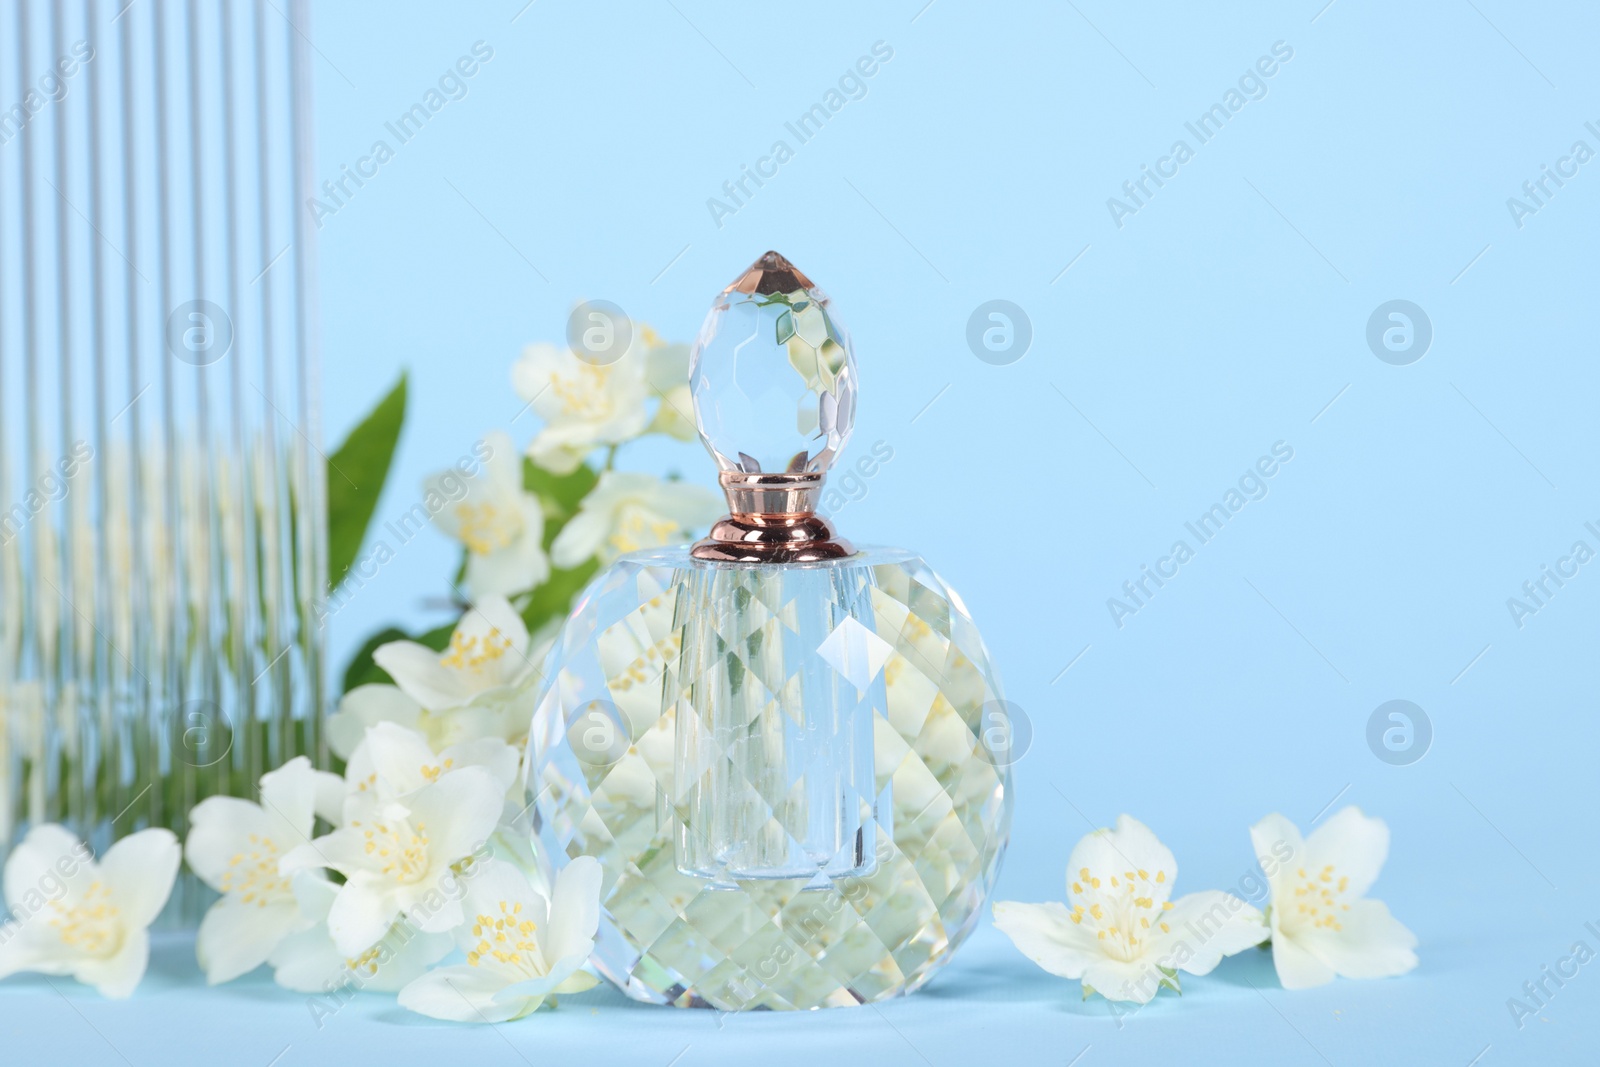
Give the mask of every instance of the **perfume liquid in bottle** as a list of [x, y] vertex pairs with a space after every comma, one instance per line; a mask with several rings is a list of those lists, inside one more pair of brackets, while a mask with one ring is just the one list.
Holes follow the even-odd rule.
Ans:
[[597, 961], [603, 973], [637, 1000], [726, 1009], [840, 1007], [909, 992], [925, 982], [975, 926], [1004, 851], [1011, 801], [1009, 768], [986, 747], [981, 730], [1003, 696], [981, 639], [958, 597], [917, 556], [897, 549], [854, 548], [815, 512], [827, 470], [850, 436], [857, 388], [855, 356], [826, 296], [782, 256], [768, 252], [718, 296], [695, 345], [690, 377], [696, 417], [729, 502], [729, 513], [694, 547], [624, 555], [593, 581], [553, 649], [529, 737], [536, 848], [556, 868], [579, 855], [595, 855], [605, 870]]

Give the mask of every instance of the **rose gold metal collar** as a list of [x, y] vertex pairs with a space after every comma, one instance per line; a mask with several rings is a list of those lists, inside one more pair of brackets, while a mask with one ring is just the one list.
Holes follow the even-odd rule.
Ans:
[[694, 544], [691, 554], [694, 559], [725, 562], [779, 563], [813, 562], [840, 559], [854, 554], [854, 547], [837, 537], [830, 522], [815, 513], [825, 475], [821, 472], [785, 473], [750, 473], [739, 471], [722, 471], [719, 476], [731, 513], [712, 526], [708, 537]]

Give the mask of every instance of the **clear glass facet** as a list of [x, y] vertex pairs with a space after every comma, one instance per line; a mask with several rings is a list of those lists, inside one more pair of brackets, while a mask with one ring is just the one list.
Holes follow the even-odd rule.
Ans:
[[853, 425], [857, 371], [849, 337], [834, 315], [827, 297], [817, 287], [799, 285], [787, 292], [744, 292], [733, 288], [719, 296], [702, 327], [691, 357], [690, 383], [700, 434], [722, 469], [771, 472], [826, 470], [848, 439]]
[[678, 660], [679, 686], [663, 686], [664, 713], [676, 719], [675, 780], [683, 783], [676, 858], [681, 872], [729, 886], [752, 878], [817, 880], [872, 871], [878, 806], [873, 771], [873, 716], [887, 709], [882, 669], [891, 648], [874, 634], [869, 569], [836, 563], [781, 567], [700, 562], [680, 578], [675, 624], [685, 636]]
[[555, 868], [588, 854], [603, 866], [602, 918], [595, 959], [604, 974], [638, 1000], [730, 1010], [848, 1005], [908, 992], [922, 985], [971, 931], [997, 873], [1009, 823], [1010, 774], [982, 743], [983, 711], [1003, 697], [982, 641], [956, 595], [915, 554], [874, 548], [829, 565], [781, 567], [704, 563], [680, 549], [624, 556], [585, 591], [551, 654], [531, 731], [530, 798], [534, 802], [536, 845]]

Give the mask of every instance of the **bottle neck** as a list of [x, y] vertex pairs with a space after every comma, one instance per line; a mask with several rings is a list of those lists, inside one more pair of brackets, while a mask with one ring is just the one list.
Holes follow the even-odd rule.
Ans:
[[775, 473], [724, 471], [719, 476], [729, 507], [729, 514], [712, 526], [708, 537], [693, 545], [692, 558], [710, 561], [768, 563], [812, 562], [839, 559], [855, 554], [852, 545], [838, 538], [830, 522], [815, 513], [825, 476], [823, 472]]

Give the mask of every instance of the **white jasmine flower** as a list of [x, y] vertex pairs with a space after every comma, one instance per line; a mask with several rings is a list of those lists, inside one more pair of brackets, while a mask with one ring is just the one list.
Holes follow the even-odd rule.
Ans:
[[401, 1006], [428, 1016], [455, 1021], [495, 1023], [519, 1018], [539, 1008], [548, 996], [591, 989], [599, 979], [581, 969], [591, 953], [598, 924], [602, 869], [594, 858], [581, 855], [560, 872], [549, 900], [513, 865], [495, 860], [486, 861], [466, 888], [468, 920], [457, 932], [458, 945], [467, 953], [467, 964], [435, 969], [407, 986], [398, 994]]
[[347, 958], [359, 958], [379, 941], [402, 914], [423, 932], [448, 932], [461, 921], [460, 867], [475, 856], [488, 854], [485, 846], [500, 820], [506, 790], [500, 779], [480, 765], [440, 772], [435, 781], [396, 799], [385, 799], [383, 789], [346, 796], [344, 826], [288, 852], [279, 866], [284, 875], [325, 866], [346, 877], [330, 907], [327, 924], [337, 950]]
[[11, 853], [4, 867], [4, 896], [14, 919], [0, 929], [0, 978], [22, 971], [71, 976], [111, 998], [129, 997], [142, 978], [149, 958], [149, 927], [167, 903], [182, 858], [177, 836], [165, 829], [151, 828], [120, 839], [97, 863], [87, 846], [59, 825], [47, 824], [35, 827]]
[[1306, 838], [1281, 814], [1271, 814], [1251, 828], [1252, 841], [1271, 890], [1269, 917], [1274, 962], [1281, 984], [1289, 990], [1323, 985], [1338, 975], [1350, 978], [1376, 978], [1405, 974], [1418, 964], [1415, 935], [1393, 917], [1382, 902], [1363, 898], [1380, 872], [1387, 855], [1390, 831], [1382, 820], [1366, 817], [1354, 805], [1337, 812]]
[[1048, 972], [1083, 982], [1085, 996], [1096, 991], [1109, 999], [1147, 1003], [1163, 985], [1178, 989], [1177, 971], [1204, 976], [1224, 958], [1264, 941], [1268, 933], [1262, 913], [1242, 900], [1220, 891], [1205, 891], [1170, 900], [1177, 869], [1173, 854], [1146, 826], [1127, 815], [1121, 815], [1114, 830], [1098, 830], [1079, 840], [1067, 864], [1068, 906], [1057, 902], [1032, 904], [1004, 901], [994, 904], [995, 925], [1028, 957]]
[[485, 596], [464, 614], [442, 654], [415, 642], [397, 641], [378, 647], [372, 659], [392, 676], [400, 689], [433, 717], [445, 713], [462, 721], [429, 733], [441, 739], [493, 736], [512, 741], [525, 737], [531, 716], [539, 662], [530, 652], [530, 639], [522, 619], [502, 596]]
[[438, 727], [446, 720], [434, 717], [396, 686], [382, 683], [363, 684], [348, 691], [340, 698], [337, 708], [325, 721], [325, 732], [331, 751], [343, 760], [348, 761], [365, 736], [370, 727], [387, 722], [422, 733], [436, 751], [447, 744], [438, 734]]
[[261, 803], [228, 796], [212, 796], [194, 807], [184, 853], [191, 869], [208, 885], [223, 894], [202, 919], [196, 942], [196, 955], [210, 985], [229, 981], [261, 966], [284, 938], [310, 924], [302, 918], [289, 878], [279, 873], [279, 860], [293, 848], [310, 840], [317, 814], [336, 822], [344, 794], [344, 782], [338, 776], [314, 770], [306, 757], [300, 755], [260, 780]]
[[626, 353], [614, 362], [603, 366], [589, 363], [567, 349], [539, 343], [528, 346], [512, 370], [513, 386], [545, 423], [528, 447], [528, 453], [536, 464], [558, 474], [572, 473], [596, 447], [619, 444], [642, 434], [649, 423], [648, 403], [650, 394], [640, 342], [637, 337]]
[[[539, 675], [535, 669], [526, 686], [481, 694], [465, 707], [428, 710], [395, 685], [381, 683], [365, 684], [349, 691], [340, 700], [337, 710], [325, 722], [330, 749], [342, 759], [349, 760], [370, 727], [387, 721], [422, 734], [435, 752], [469, 741], [492, 737], [520, 743], [527, 730], [525, 699]], [[563, 619], [557, 616], [529, 638], [525, 661], [536, 668], [541, 665], [559, 634]]]
[[380, 723], [370, 728], [347, 762], [344, 784], [350, 801], [363, 802], [374, 797], [382, 801], [398, 800], [438, 780], [445, 773], [467, 767], [479, 767], [489, 772], [504, 792], [518, 782], [521, 758], [519, 751], [500, 739], [491, 737], [481, 738], [450, 746], [436, 753], [422, 734], [393, 723]]
[[648, 327], [641, 327], [646, 347], [646, 378], [660, 401], [656, 415], [648, 429], [685, 441], [692, 441], [698, 437], [698, 429], [694, 420], [692, 395], [688, 382], [691, 348], [685, 344], [666, 344]]
[[579, 511], [561, 530], [551, 547], [551, 557], [558, 567], [572, 568], [597, 555], [606, 563], [622, 554], [682, 540], [688, 530], [707, 525], [723, 514], [723, 503], [716, 495], [700, 486], [682, 482], [663, 481], [647, 473], [606, 471], [595, 488], [581, 502]]
[[348, 762], [364, 738], [368, 729], [381, 723], [390, 723], [421, 734], [433, 751], [438, 752], [459, 743], [484, 737], [499, 737], [504, 731], [504, 716], [493, 709], [470, 707], [432, 712], [424, 708], [394, 684], [372, 683], [359, 686], [343, 695], [336, 710], [326, 719], [326, 733], [331, 751]]
[[454, 469], [429, 477], [424, 491], [445, 501], [460, 497], [434, 514], [433, 522], [447, 535], [463, 543], [468, 551], [464, 580], [474, 598], [495, 594], [507, 596], [533, 588], [549, 576], [549, 562], [542, 547], [544, 528], [543, 512], [537, 498], [523, 489], [522, 460], [506, 433], [494, 432], [483, 439], [491, 453], [476, 476], [464, 478]]
[[358, 956], [350, 957], [338, 952], [326, 922], [340, 888], [309, 871], [294, 875], [294, 887], [305, 928], [289, 935], [274, 949], [269, 959], [277, 985], [301, 993], [331, 993], [350, 985], [363, 991], [397, 992], [454, 949], [454, 941], [449, 933], [424, 933], [401, 918], [373, 946]]
[[[544, 423], [527, 451], [536, 464], [558, 474], [572, 473], [596, 447], [617, 445], [649, 432], [659, 432], [687, 441], [697, 436], [688, 386], [689, 347], [666, 344], [650, 326], [633, 322], [633, 336], [627, 352], [610, 364], [595, 366], [569, 350], [542, 343], [528, 346], [512, 370], [515, 390], [531, 404]], [[648, 408], [652, 401], [659, 404], [653, 421]]]

